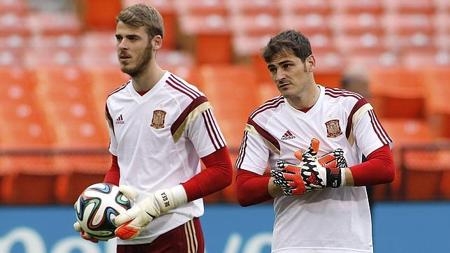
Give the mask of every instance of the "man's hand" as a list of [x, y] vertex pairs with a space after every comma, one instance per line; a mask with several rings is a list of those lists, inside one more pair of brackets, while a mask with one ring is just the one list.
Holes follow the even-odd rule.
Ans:
[[[150, 194], [125, 212], [114, 218], [114, 223], [119, 227], [115, 230], [115, 234], [120, 238], [124, 240], [132, 239], [139, 235], [143, 228], [149, 224], [154, 219], [174, 208], [187, 202], [187, 197], [183, 186], [179, 185], [170, 189], [160, 190]], [[131, 187], [122, 185], [118, 187], [124, 195], [129, 198], [135, 200], [138, 192]]]
[[283, 189], [284, 195], [300, 195], [315, 189], [321, 189], [325, 187], [340, 187], [342, 184], [343, 173], [341, 173], [341, 168], [346, 168], [347, 166], [342, 149], [338, 149], [332, 152], [326, 154], [318, 159], [317, 154], [319, 147], [319, 141], [316, 139], [312, 139], [310, 147], [304, 154], [300, 151], [295, 152], [295, 157], [302, 162], [298, 165], [291, 164], [284, 161], [277, 161], [277, 168], [271, 170], [271, 175], [274, 179], [274, 183]]
[[75, 231], [80, 232], [80, 235], [83, 239], [96, 243], [98, 242], [98, 239], [92, 237], [84, 231], [81, 227], [81, 226], [77, 220], [73, 225]]

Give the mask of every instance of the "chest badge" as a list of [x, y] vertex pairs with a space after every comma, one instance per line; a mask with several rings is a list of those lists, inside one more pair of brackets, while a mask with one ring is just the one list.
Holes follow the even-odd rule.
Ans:
[[162, 110], [156, 110], [152, 112], [154, 113], [153, 114], [152, 121], [150, 126], [156, 129], [159, 129], [164, 128], [164, 127], [166, 112]]
[[342, 133], [341, 127], [340, 126], [338, 118], [333, 120], [327, 121], [325, 124], [327, 131], [327, 137], [332, 138], [334, 138], [340, 136]]

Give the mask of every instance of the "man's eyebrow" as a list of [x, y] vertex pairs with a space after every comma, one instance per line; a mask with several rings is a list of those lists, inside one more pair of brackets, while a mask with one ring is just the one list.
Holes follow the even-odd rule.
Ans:
[[272, 65], [272, 67], [276, 65], [280, 65], [288, 63], [292, 63], [294, 61], [290, 60], [286, 60], [276, 63], [271, 63], [266, 66], [271, 67]]

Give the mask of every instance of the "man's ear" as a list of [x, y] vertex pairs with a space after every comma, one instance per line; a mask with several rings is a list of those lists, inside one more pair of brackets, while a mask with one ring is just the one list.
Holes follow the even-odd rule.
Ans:
[[306, 62], [306, 67], [308, 72], [312, 72], [315, 67], [316, 61], [315, 63], [315, 59], [313, 55], [308, 56], [305, 60]]
[[157, 35], [153, 37], [151, 41], [153, 49], [155, 50], [159, 50], [162, 46], [162, 37], [159, 35]]

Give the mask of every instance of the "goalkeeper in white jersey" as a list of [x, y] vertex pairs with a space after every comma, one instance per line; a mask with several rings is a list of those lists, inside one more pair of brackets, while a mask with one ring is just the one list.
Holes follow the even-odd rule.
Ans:
[[[210, 104], [204, 94], [195, 87], [174, 74], [162, 69], [156, 62], [157, 52], [162, 46], [164, 32], [162, 18], [158, 11], [152, 7], [144, 4], [136, 4], [126, 8], [118, 14], [116, 29], [117, 53], [121, 71], [131, 76], [131, 80], [113, 92], [106, 100], [106, 114], [109, 127], [110, 139], [109, 150], [112, 156], [112, 165], [105, 177], [105, 182], [119, 185], [119, 189], [128, 197], [134, 200], [135, 204], [129, 209], [115, 218], [117, 241], [117, 253], [152, 253], [156, 252], [191, 253], [204, 253], [204, 242], [200, 219], [204, 212], [202, 197], [225, 188], [231, 183], [232, 167], [227, 146], [214, 115]], [[75, 229], [81, 232], [83, 238], [93, 240], [88, 234], [81, 230], [79, 224], [75, 223]], [[206, 168], [201, 170], [200, 159]]]
[[[309, 41], [302, 33], [293, 30], [289, 30], [272, 37], [263, 52], [268, 70], [281, 95], [269, 100], [258, 108], [249, 116], [236, 165], [238, 172], [236, 185], [238, 198], [241, 205], [246, 206], [273, 199], [275, 213], [272, 252], [283, 253], [301, 253], [305, 252], [324, 253], [373, 252], [371, 218], [365, 186], [392, 182], [396, 171], [391, 150], [392, 141], [378, 120], [372, 107], [360, 94], [340, 89], [331, 89], [315, 82], [313, 73], [316, 63]], [[364, 162], [360, 161], [363, 155], [368, 159]], [[264, 173], [268, 166], [271, 173]]]

